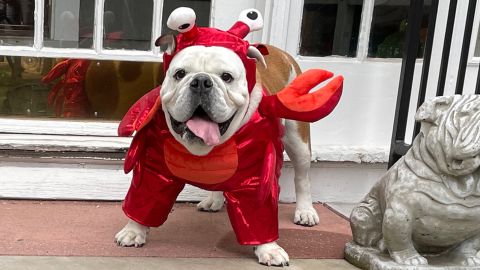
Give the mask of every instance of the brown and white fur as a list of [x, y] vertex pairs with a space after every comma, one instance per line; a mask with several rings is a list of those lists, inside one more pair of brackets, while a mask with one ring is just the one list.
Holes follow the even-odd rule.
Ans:
[[[310, 186], [309, 172], [311, 160], [310, 137], [310, 127], [308, 123], [291, 120], [283, 120], [286, 130], [283, 142], [287, 153], [292, 163], [295, 175], [294, 177], [296, 197], [296, 209], [294, 217], [294, 223], [299, 225], [308, 226], [313, 226], [319, 224], [319, 217], [312, 205]], [[257, 64], [257, 82], [261, 82], [270, 94], [275, 94], [291, 82], [295, 77], [301, 73], [300, 68], [294, 59], [287, 53], [275, 47], [266, 45], [269, 54], [264, 56], [266, 63], [266, 68], [260, 63]], [[208, 197], [201, 201], [197, 206], [198, 210], [203, 211], [216, 212], [220, 210], [224, 204], [224, 200], [222, 192], [211, 192]]]

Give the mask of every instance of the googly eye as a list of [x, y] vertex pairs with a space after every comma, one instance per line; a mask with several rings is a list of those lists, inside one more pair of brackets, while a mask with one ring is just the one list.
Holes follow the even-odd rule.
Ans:
[[263, 19], [261, 14], [258, 10], [254, 9], [246, 9], [241, 12], [238, 20], [243, 22], [249, 26], [250, 30], [251, 31], [255, 31], [259, 30], [263, 28]]
[[167, 23], [167, 25], [170, 29], [175, 30], [181, 33], [184, 33], [189, 31], [195, 26], [196, 16], [196, 15], [193, 9], [185, 7], [179, 7], [172, 12], [168, 18]]

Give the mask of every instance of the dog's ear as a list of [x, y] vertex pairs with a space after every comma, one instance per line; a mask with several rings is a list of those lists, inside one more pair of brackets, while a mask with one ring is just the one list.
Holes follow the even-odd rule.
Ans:
[[426, 101], [421, 105], [417, 112], [415, 116], [415, 120], [421, 122], [426, 122], [435, 123], [438, 117], [445, 108], [446, 105], [450, 105], [453, 101], [453, 96], [439, 96], [441, 97], [436, 97]]
[[256, 59], [256, 61], [262, 63], [262, 65], [265, 67], [263, 68], [267, 68], [267, 65], [264, 58], [262, 54], [257, 48], [253, 46], [249, 46], [248, 49], [247, 55], [248, 57]]
[[165, 34], [161, 36], [155, 41], [155, 45], [160, 47], [161, 51], [167, 53], [167, 54], [171, 54], [175, 51], [176, 47], [176, 39], [174, 35], [170, 33], [169, 34]]

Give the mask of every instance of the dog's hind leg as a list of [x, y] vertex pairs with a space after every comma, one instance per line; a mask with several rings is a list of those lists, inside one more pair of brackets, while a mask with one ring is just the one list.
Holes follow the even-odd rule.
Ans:
[[350, 218], [350, 223], [352, 231], [353, 236], [353, 240], [357, 243], [363, 246], [372, 247], [378, 243], [382, 237], [382, 221], [383, 217], [381, 211], [378, 200], [370, 196], [370, 194], [364, 198], [360, 204], [353, 209]]
[[309, 172], [311, 161], [309, 124], [291, 120], [285, 120], [285, 127], [286, 129], [283, 141], [286, 151], [292, 163], [294, 170], [294, 177], [296, 197], [296, 209], [294, 217], [294, 223], [299, 225], [308, 226], [313, 226], [319, 224], [319, 217], [316, 211], [313, 207], [312, 203], [310, 183]]
[[210, 192], [207, 198], [203, 199], [202, 201], [197, 204], [197, 208], [199, 211], [212, 212], [217, 212], [223, 207], [224, 203], [224, 199], [223, 192], [216, 191]]

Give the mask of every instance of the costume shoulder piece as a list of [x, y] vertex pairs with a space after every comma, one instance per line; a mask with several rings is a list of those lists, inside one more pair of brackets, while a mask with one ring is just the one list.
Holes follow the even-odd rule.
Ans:
[[128, 111], [123, 118], [119, 125], [118, 130], [118, 135], [126, 137], [132, 135], [135, 131], [139, 131], [143, 127], [149, 122], [156, 112], [161, 106], [160, 95], [160, 86], [155, 88], [146, 94], [137, 101]]

